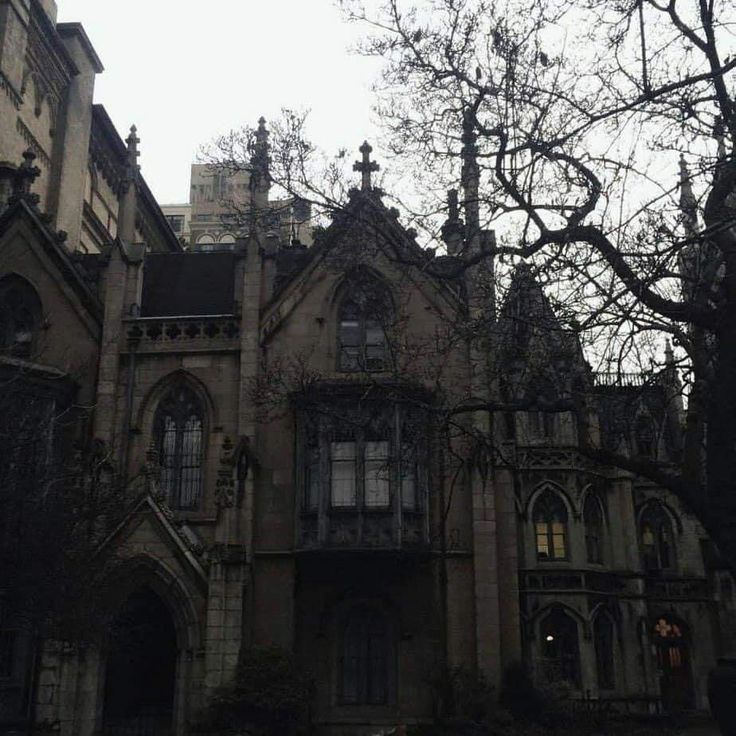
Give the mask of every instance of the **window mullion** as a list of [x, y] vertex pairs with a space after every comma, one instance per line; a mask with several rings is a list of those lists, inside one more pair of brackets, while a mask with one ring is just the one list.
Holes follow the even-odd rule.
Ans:
[[182, 468], [184, 460], [183, 444], [184, 440], [185, 424], [180, 414], [174, 417], [175, 425], [175, 434], [174, 467], [172, 490], [173, 500], [176, 506], [181, 506], [182, 496], [182, 487], [183, 475]]

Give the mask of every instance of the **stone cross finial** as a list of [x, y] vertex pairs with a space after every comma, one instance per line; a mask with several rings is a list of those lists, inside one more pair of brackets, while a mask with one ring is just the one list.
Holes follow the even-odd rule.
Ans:
[[362, 174], [361, 190], [366, 191], [372, 189], [371, 174], [380, 170], [380, 166], [376, 161], [371, 161], [370, 156], [373, 149], [366, 140], [359, 149], [362, 156], [362, 161], [357, 161], [354, 163], [353, 170]]

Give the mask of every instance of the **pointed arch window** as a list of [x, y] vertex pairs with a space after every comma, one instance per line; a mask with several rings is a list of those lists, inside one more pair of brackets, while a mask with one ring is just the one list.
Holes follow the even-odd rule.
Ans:
[[674, 540], [671, 523], [668, 515], [660, 504], [652, 504], [642, 513], [640, 521], [640, 537], [644, 566], [647, 571], [653, 572], [670, 570], [674, 568]]
[[196, 510], [201, 501], [203, 456], [203, 420], [204, 414], [201, 402], [194, 392], [187, 385], [181, 385], [172, 389], [159, 404], [155, 420], [155, 429], [161, 468], [161, 487], [173, 509]]
[[338, 311], [338, 370], [346, 372], [355, 372], [359, 371], [376, 372], [385, 371], [388, 367], [388, 351], [386, 331], [390, 313], [390, 298], [386, 290], [372, 279], [355, 278], [350, 280]]
[[[556, 413], [537, 409], [528, 412], [528, 421], [530, 440], [549, 440], [554, 437], [556, 426]], [[547, 402], [555, 401], [558, 397], [558, 392], [553, 382], [547, 376], [538, 376], [532, 382], [530, 389], [532, 396], [542, 405]]]
[[26, 358], [31, 356], [34, 340], [41, 325], [42, 309], [40, 300], [34, 288], [24, 279], [18, 276], [11, 275], [0, 279], [0, 353], [4, 353], [19, 357]]
[[593, 631], [598, 687], [602, 690], [611, 690], [615, 688], [615, 654], [614, 650], [615, 630], [613, 621], [608, 613], [601, 611], [597, 616], [594, 623]]
[[556, 682], [565, 681], [576, 687], [580, 687], [580, 664], [578, 634], [578, 627], [576, 621], [561, 609], [555, 609], [540, 623], [540, 634], [543, 671], [548, 682]]
[[651, 418], [645, 415], [639, 415], [636, 421], [634, 434], [636, 454], [642, 457], [651, 458], [656, 458], [656, 432], [654, 424]]
[[605, 525], [603, 512], [600, 501], [593, 493], [589, 493], [584, 504], [583, 515], [585, 530], [585, 536], [587, 559], [588, 563], [597, 564], [602, 564], [604, 560], [603, 550], [604, 544]]
[[567, 526], [568, 516], [567, 507], [558, 494], [548, 489], [540, 495], [534, 506], [533, 516], [535, 532], [537, 559], [543, 561], [564, 560], [568, 559]]
[[378, 705], [387, 703], [389, 699], [389, 664], [390, 654], [389, 629], [385, 616], [371, 610], [360, 608], [351, 612], [346, 621], [341, 644], [340, 675], [340, 699], [343, 704], [351, 704]]

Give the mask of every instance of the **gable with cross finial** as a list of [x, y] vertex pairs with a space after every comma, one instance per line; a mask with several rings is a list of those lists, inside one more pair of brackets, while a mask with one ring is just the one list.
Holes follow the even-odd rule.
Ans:
[[379, 171], [380, 167], [378, 163], [370, 160], [370, 155], [373, 149], [367, 141], [364, 141], [359, 150], [362, 155], [362, 160], [354, 162], [353, 170], [362, 174], [361, 190], [366, 191], [372, 188], [371, 176], [373, 172]]

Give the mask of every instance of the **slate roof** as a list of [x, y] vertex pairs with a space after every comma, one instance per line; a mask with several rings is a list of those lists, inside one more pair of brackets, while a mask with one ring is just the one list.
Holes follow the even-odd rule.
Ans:
[[235, 306], [234, 291], [234, 274], [236, 257], [233, 252], [150, 253], [146, 255], [143, 286], [141, 312], [141, 317], [166, 316], [188, 316], [233, 314]]

